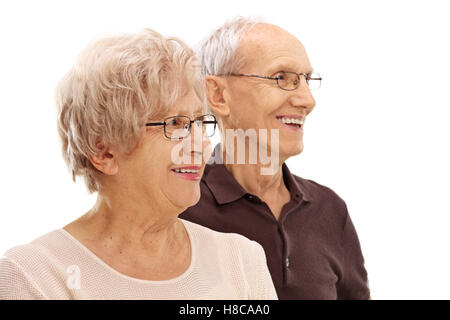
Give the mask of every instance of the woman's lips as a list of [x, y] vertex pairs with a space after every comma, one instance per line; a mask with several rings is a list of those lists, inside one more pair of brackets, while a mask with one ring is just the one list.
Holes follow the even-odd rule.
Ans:
[[171, 170], [174, 174], [181, 178], [192, 181], [197, 181], [201, 179], [201, 177], [199, 172], [201, 168], [201, 166], [186, 166], [184, 167], [180, 167], [172, 169]]

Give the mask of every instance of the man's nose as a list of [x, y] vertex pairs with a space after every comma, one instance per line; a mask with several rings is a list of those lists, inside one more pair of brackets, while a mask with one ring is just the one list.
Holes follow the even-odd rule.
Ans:
[[312, 111], [316, 104], [315, 100], [307, 82], [303, 74], [300, 78], [300, 84], [297, 89], [292, 91], [292, 94], [289, 100], [290, 104], [295, 107], [304, 108], [307, 114]]

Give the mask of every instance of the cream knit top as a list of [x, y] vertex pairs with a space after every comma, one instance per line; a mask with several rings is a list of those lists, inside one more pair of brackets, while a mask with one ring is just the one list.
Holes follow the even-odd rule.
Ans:
[[278, 299], [267, 266], [263, 248], [256, 242], [234, 233], [220, 233], [191, 222], [180, 219], [185, 226], [191, 242], [191, 263], [187, 270], [179, 276], [170, 280], [154, 281], [133, 278], [123, 274], [108, 265], [69, 233], [63, 229], [57, 229], [39, 237], [28, 244], [16, 246], [8, 250], [0, 260], [0, 299], [174, 299]]

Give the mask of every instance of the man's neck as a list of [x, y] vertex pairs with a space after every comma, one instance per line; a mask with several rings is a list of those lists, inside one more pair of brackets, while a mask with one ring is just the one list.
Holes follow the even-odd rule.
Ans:
[[246, 191], [263, 199], [268, 197], [266, 196], [270, 194], [277, 194], [287, 189], [284, 183], [281, 165], [273, 175], [261, 175], [261, 164], [224, 164], [226, 168], [233, 176], [236, 180]]

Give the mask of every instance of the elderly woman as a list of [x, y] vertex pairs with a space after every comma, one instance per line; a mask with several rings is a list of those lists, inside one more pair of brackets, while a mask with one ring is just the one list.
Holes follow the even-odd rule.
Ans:
[[[84, 178], [90, 192], [98, 192], [97, 201], [91, 210], [73, 222], [39, 237], [28, 244], [12, 247], [0, 260], [0, 299], [277, 299], [266, 263], [264, 252], [260, 245], [239, 235], [220, 233], [178, 218], [179, 214], [200, 200], [199, 184], [210, 149], [208, 137], [215, 131], [215, 117], [205, 114], [201, 84], [193, 52], [181, 41], [164, 37], [149, 29], [137, 34], [129, 34], [98, 40], [87, 49], [57, 88], [58, 128], [62, 143], [63, 155], [74, 178], [79, 176]], [[180, 153], [187, 161], [180, 162]]]

